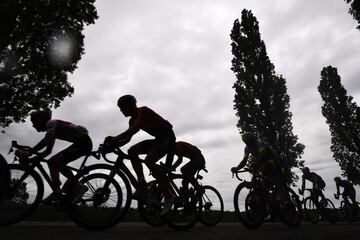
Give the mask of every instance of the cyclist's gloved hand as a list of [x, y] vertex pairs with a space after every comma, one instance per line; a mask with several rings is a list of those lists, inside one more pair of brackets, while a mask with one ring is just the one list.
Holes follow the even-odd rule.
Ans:
[[231, 170], [232, 173], [237, 173], [239, 169], [237, 168], [239, 167], [232, 167]]
[[31, 152], [26, 150], [18, 149], [15, 151], [15, 156], [16, 156], [23, 159], [26, 158], [30, 157], [31, 156]]

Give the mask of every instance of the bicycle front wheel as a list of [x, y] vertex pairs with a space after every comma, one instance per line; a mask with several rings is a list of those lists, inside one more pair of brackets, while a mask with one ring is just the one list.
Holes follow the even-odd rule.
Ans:
[[42, 199], [44, 191], [44, 187], [43, 182], [40, 176], [37, 172], [32, 169], [28, 169], [19, 164], [9, 164], [10, 176], [10, 188], [4, 198], [0, 203], [0, 226], [6, 226], [17, 223], [21, 221], [31, 215], [39, 204]]
[[[108, 174], [102, 173], [93, 173], [83, 177], [81, 176], [74, 182], [79, 182], [88, 188], [81, 198], [70, 204], [70, 213], [74, 222], [87, 230], [98, 231], [104, 230], [112, 227], [120, 221], [129, 209], [128, 199], [128, 195], [123, 196], [124, 193], [130, 193], [130, 186], [126, 178], [121, 181], [110, 178]], [[70, 196], [74, 195], [73, 192]]]
[[163, 226], [165, 224], [164, 221], [160, 215], [161, 210], [161, 206], [160, 203], [162, 202], [163, 198], [163, 190], [161, 186], [157, 180], [153, 180], [146, 185], [148, 186], [147, 193], [147, 199], [144, 203], [144, 201], [138, 201], [138, 211], [140, 216], [143, 220], [145, 222], [152, 226], [157, 227]]
[[172, 193], [176, 198], [175, 202], [169, 214], [165, 217], [166, 221], [171, 228], [177, 230], [185, 230], [189, 229], [195, 225], [199, 217], [202, 205], [201, 197], [199, 193], [195, 191], [195, 187], [190, 183], [189, 184], [187, 190], [182, 192], [186, 194], [181, 193], [180, 188], [183, 182], [183, 177], [177, 177], [172, 180]]
[[336, 223], [337, 219], [337, 212], [334, 206], [334, 205], [330, 199], [326, 199], [321, 202], [322, 206], [322, 214], [329, 222], [333, 224]]
[[265, 212], [264, 204], [262, 200], [260, 195], [255, 190], [254, 192], [253, 184], [249, 182], [241, 182], [237, 187], [234, 194], [234, 200], [233, 198], [235, 212], [238, 218], [242, 224], [246, 227], [250, 229], [256, 229], [262, 225], [264, 221]]
[[317, 205], [313, 200], [312, 198], [308, 197], [307, 197], [304, 202], [304, 211], [306, 216], [308, 220], [314, 224], [316, 224], [319, 222], [320, 216], [320, 211], [317, 206]]
[[206, 226], [210, 227], [215, 225], [221, 221], [223, 215], [224, 207], [223, 200], [218, 190], [211, 186], [207, 185], [208, 186], [203, 186], [201, 187], [203, 192], [202, 197], [202, 206], [200, 214], [200, 222]]
[[353, 223], [355, 219], [356, 216], [355, 215], [353, 211], [353, 209], [349, 202], [343, 200], [341, 203], [341, 204], [340, 208], [343, 215], [345, 219], [348, 223]]
[[295, 228], [299, 226], [301, 222], [302, 214], [302, 207], [299, 199], [297, 194], [290, 188], [287, 189], [288, 193], [288, 197], [286, 203], [281, 204], [281, 208], [280, 217], [283, 222], [289, 227], [291, 228]]

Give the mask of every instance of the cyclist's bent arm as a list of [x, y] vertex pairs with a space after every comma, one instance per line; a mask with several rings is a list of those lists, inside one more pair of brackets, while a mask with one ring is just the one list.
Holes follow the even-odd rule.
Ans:
[[35, 153], [44, 148], [45, 147], [46, 147], [45, 152], [44, 150], [41, 154], [41, 157], [45, 157], [51, 153], [55, 142], [55, 138], [54, 138], [50, 135], [45, 135], [45, 137], [37, 144], [32, 148], [31, 149], [30, 153]]
[[135, 135], [141, 128], [141, 121], [137, 120], [136, 120], [133, 124], [131, 119], [130, 118], [129, 128], [125, 131], [117, 136], [114, 137], [116, 141], [118, 141], [121, 146], [126, 144], [126, 143], [130, 142], [131, 139], [133, 135]]
[[243, 159], [239, 164], [237, 167], [239, 169], [241, 169], [246, 166], [248, 160], [249, 154], [249, 152], [246, 146], [244, 150], [244, 155]]

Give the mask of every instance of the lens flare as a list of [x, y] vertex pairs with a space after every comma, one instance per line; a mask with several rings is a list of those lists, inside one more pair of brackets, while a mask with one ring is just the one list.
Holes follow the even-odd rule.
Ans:
[[53, 65], [60, 66], [64, 66], [69, 65], [72, 63], [75, 52], [75, 40], [69, 35], [59, 35], [54, 37], [53, 37], [50, 42], [49, 55], [50, 61]]

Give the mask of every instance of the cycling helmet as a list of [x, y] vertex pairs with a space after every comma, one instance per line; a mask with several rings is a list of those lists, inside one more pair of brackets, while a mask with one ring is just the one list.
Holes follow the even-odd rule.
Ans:
[[127, 94], [129, 95], [124, 95], [119, 98], [117, 104], [120, 108], [120, 106], [128, 105], [132, 106], [136, 106], [137, 101], [135, 97], [132, 95]]
[[36, 111], [32, 111], [34, 112], [30, 113], [30, 118], [31, 122], [41, 123], [45, 123], [51, 119], [52, 114], [51, 110], [38, 110]]
[[242, 136], [242, 140], [246, 143], [256, 140], [256, 137], [253, 133], [249, 132], [245, 132]]
[[337, 182], [341, 180], [340, 177], [336, 176], [334, 179], [335, 182]]

